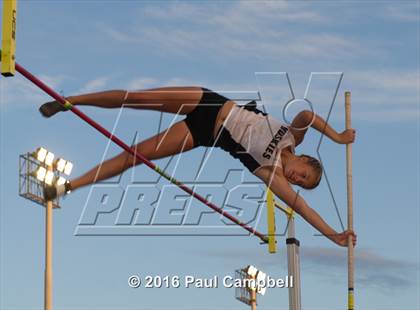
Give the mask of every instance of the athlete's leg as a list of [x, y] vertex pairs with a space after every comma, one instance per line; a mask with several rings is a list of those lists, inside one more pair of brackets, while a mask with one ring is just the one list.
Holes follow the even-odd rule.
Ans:
[[[194, 148], [194, 142], [187, 126], [184, 121], [180, 121], [161, 133], [141, 142], [134, 147], [136, 151], [144, 155], [147, 159], [152, 160], [161, 158], [173, 155], [190, 150]], [[107, 179], [120, 174], [126, 170], [136, 165], [140, 164], [133, 155], [127, 152], [122, 152], [122, 153], [110, 159], [95, 167], [83, 175], [75, 179], [70, 182], [70, 189], [75, 189], [103, 180]]]
[[[186, 114], [191, 112], [199, 102], [202, 97], [203, 92], [201, 87], [163, 87], [153, 89], [134, 91], [114, 90], [67, 97], [66, 99], [74, 105], [82, 105], [95, 106], [103, 108], [118, 108], [124, 105], [131, 108], [140, 109], [147, 109], [173, 113]], [[66, 111], [57, 101], [52, 101], [41, 106], [40, 111], [44, 116], [49, 117], [61, 111]]]
[[157, 88], [139, 91], [128, 92], [125, 102], [128, 107], [139, 109], [146, 109], [155, 110], [172, 113], [187, 114], [192, 112], [203, 96], [203, 89], [200, 87], [163, 87], [161, 88]]

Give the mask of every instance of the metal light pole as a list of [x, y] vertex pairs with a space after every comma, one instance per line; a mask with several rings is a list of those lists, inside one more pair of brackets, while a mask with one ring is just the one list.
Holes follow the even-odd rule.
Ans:
[[251, 301], [250, 299], [251, 305], [251, 310], [256, 310], [257, 308], [257, 294], [255, 289], [250, 289], [251, 297]]
[[52, 300], [53, 278], [52, 262], [53, 238], [53, 209], [60, 208], [58, 196], [54, 201], [45, 201], [43, 193], [45, 187], [63, 184], [67, 181], [60, 174], [70, 175], [73, 164], [61, 158], [54, 160], [54, 154], [43, 148], [39, 148], [34, 152], [20, 155], [19, 166], [19, 195], [25, 198], [45, 207], [46, 216], [45, 219], [45, 260], [44, 283], [44, 310], [52, 310]]
[[[53, 202], [50, 200], [46, 202], [46, 220], [45, 225], [46, 223], [45, 238], [45, 258], [44, 293], [44, 310], [52, 310], [52, 289], [53, 285], [52, 262], [52, 257], [53, 235]], [[49, 171], [52, 171], [52, 167], [49, 167]]]

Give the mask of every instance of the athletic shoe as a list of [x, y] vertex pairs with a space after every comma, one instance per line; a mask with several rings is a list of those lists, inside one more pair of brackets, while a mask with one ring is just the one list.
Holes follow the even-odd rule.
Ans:
[[63, 105], [56, 101], [53, 101], [45, 103], [39, 108], [40, 113], [45, 117], [48, 118], [54, 115], [59, 112], [65, 111], [67, 110]]

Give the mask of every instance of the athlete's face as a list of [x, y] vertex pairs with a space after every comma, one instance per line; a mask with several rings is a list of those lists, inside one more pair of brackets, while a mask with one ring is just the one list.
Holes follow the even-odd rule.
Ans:
[[316, 182], [316, 176], [313, 168], [307, 163], [307, 159], [303, 157], [298, 157], [289, 161], [284, 167], [284, 175], [289, 182], [295, 185], [300, 186], [304, 188], [308, 188]]

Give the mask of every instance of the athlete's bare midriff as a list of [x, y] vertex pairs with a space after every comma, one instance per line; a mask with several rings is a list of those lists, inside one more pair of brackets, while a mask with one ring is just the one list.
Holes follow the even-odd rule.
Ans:
[[226, 102], [219, 111], [216, 118], [216, 121], [213, 133], [213, 137], [216, 138], [216, 136], [219, 130], [228, 116], [230, 112], [235, 105], [235, 102], [230, 100]]

